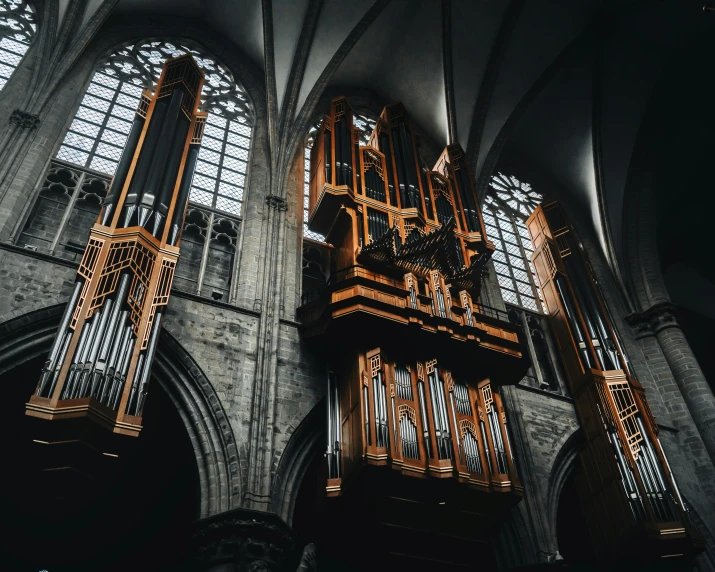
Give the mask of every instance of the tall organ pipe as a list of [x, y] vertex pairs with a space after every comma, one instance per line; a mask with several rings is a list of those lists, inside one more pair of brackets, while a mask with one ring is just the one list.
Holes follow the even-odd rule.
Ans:
[[[146, 394], [146, 388], [158, 341], [163, 314], [160, 312], [156, 312], [152, 326], [152, 330], [146, 351], [144, 357], [142, 369], [138, 368], [135, 374], [135, 383], [133, 383], [127, 410], [131, 414], [140, 416]], [[132, 409], [132, 402], [134, 405]]]
[[181, 112], [174, 126], [172, 144], [169, 155], [154, 205], [153, 210], [154, 223], [152, 230], [152, 236], [159, 237], [164, 228], [165, 223], [175, 186], [178, 173], [181, 163], [187, 135], [190, 125], [188, 118]]
[[79, 281], [75, 283], [75, 285], [72, 296], [65, 310], [60, 324], [59, 331], [62, 335], [58, 335], [55, 339], [51, 348], [48, 358], [42, 371], [40, 382], [38, 386], [37, 395], [43, 396], [46, 385], [57, 365], [60, 352], [64, 344], [64, 339], [67, 335], [67, 331], [83, 286], [83, 282]]
[[592, 368], [594, 365], [591, 358], [582, 328], [574, 309], [574, 305], [567, 285], [562, 284], [560, 277], [556, 276], [554, 280], [561, 298], [567, 315], [567, 319], [579, 348], [580, 353], [586, 369]]
[[101, 221], [101, 225], [107, 225], [113, 212], [126, 180], [136, 149], [142, 131], [146, 120], [141, 116], [137, 114], [132, 124], [124, 149], [113, 178], [109, 192], [104, 202], [104, 208]]
[[128, 193], [123, 208], [122, 219], [119, 226], [124, 227], [132, 226], [138, 204], [146, 186], [147, 178], [154, 164], [153, 160], [159, 137], [168, 106], [167, 98], [161, 98], [156, 101], [149, 126], [147, 130], [138, 162], [133, 174]]
[[190, 192], [191, 186], [200, 148], [199, 144], [192, 144], [189, 148], [181, 181], [172, 217], [171, 228], [168, 243], [175, 246], [179, 236]]
[[392, 206], [397, 206], [397, 201], [395, 188], [394, 175], [392, 160], [392, 153], [389, 141], [389, 136], [386, 131], [383, 131], [379, 138], [379, 147], [385, 158], [386, 165], [387, 169], [385, 175], [388, 181], [388, 186], [390, 197], [390, 202]]
[[162, 123], [156, 148], [153, 153], [152, 167], [148, 174], [142, 196], [139, 201], [138, 226], [145, 226], [149, 220], [155, 206], [161, 180], [171, 148], [174, 143], [173, 136], [179, 115], [184, 94], [182, 89], [177, 88], [171, 93], [168, 109]]
[[422, 422], [423, 436], [425, 443], [425, 449], [429, 458], [433, 458], [433, 453], [431, 445], [431, 440], [429, 430], [425, 395], [424, 384], [421, 380], [417, 382], [418, 390], [418, 395]]

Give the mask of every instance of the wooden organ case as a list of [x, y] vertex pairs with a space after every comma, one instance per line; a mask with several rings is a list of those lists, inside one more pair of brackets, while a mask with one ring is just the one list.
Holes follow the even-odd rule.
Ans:
[[192, 179], [207, 114], [197, 112], [204, 76], [192, 56], [186, 55], [166, 61], [154, 94], [144, 91], [107, 197], [92, 232], [78, 272], [73, 292], [41, 375], [36, 392], [27, 403], [26, 414], [48, 420], [83, 418], [101, 424], [116, 433], [135, 436], [139, 434], [151, 367], [179, 253], [180, 236]]
[[550, 325], [555, 335], [586, 442], [580, 452], [579, 494], [597, 556], [606, 559], [616, 559], [623, 564], [625, 559], [644, 560], [680, 556], [702, 550], [702, 538], [691, 524], [658, 437], [658, 427], [650, 411], [644, 390], [631, 369], [603, 301], [591, 268], [557, 202], [552, 202], [538, 207], [526, 223], [534, 245], [533, 261], [548, 311]]
[[[326, 236], [331, 246], [331, 275], [323, 291], [300, 309], [304, 338], [326, 357], [328, 437], [325, 489], [326, 505], [343, 502], [360, 512], [382, 494], [379, 519], [390, 531], [439, 526], [443, 532], [458, 525], [485, 527], [521, 498], [522, 488], [515, 470], [508, 432], [508, 419], [499, 394], [500, 385], [518, 383], [529, 366], [520, 331], [508, 321], [506, 314], [479, 304], [482, 273], [495, 247], [486, 237], [472, 178], [459, 145], [446, 148], [432, 169], [425, 168], [420, 152], [420, 142], [401, 103], [385, 107], [366, 146], [362, 146], [347, 99], [334, 99], [315, 138], [310, 165], [309, 228]], [[405, 508], [406, 498], [429, 506], [415, 515]], [[427, 550], [426, 542], [410, 545], [414, 554]], [[468, 507], [481, 517], [471, 519], [459, 511]], [[456, 511], [451, 519], [443, 519], [445, 505]], [[435, 504], [443, 515], [429, 516]], [[426, 560], [445, 556], [424, 554]]]

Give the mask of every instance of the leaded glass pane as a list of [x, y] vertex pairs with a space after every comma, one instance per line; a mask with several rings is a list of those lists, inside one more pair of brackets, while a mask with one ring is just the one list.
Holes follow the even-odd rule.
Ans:
[[493, 255], [494, 264], [504, 301], [522, 306], [533, 311], [540, 311], [533, 294], [535, 290], [541, 299], [541, 293], [536, 282], [530, 258], [534, 252], [525, 222], [542, 199], [541, 195], [533, 191], [529, 185], [513, 177], [499, 173], [492, 177], [489, 191], [485, 200], [486, 204], [483, 215], [487, 234], [497, 248]]
[[30, 46], [37, 30], [35, 12], [28, 3], [15, 0], [0, 0], [0, 90], [4, 87]]

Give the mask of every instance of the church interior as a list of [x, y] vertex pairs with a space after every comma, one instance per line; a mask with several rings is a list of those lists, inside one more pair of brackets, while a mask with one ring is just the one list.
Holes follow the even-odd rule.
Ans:
[[136, 572], [585, 571], [609, 570], [715, 572], [715, 356], [708, 341], [715, 330], [715, 269], [710, 241], [715, 133], [715, 2], [689, 0], [0, 0], [0, 226], [0, 424], [6, 445], [0, 491], [0, 570], [14, 572]]

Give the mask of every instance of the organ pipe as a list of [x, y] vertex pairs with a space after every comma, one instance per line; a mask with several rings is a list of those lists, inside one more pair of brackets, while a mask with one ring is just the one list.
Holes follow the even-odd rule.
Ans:
[[144, 91], [108, 194], [88, 242], [73, 291], [48, 357], [44, 365], [36, 391], [27, 404], [27, 415], [51, 420], [72, 417], [85, 417], [99, 422], [117, 433], [138, 435], [153, 362], [179, 251], [179, 240], [206, 115], [197, 111], [204, 76], [191, 55], [168, 60], [163, 69], [154, 94]]

